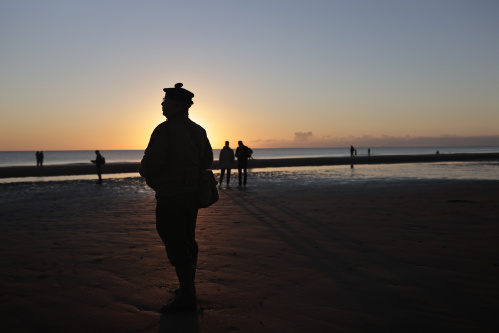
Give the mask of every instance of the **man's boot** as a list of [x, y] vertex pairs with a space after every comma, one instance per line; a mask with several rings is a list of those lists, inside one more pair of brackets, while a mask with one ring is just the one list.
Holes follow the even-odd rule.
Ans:
[[179, 281], [180, 285], [179, 291], [172, 301], [163, 306], [161, 310], [162, 312], [181, 311], [195, 311], [197, 307], [196, 298], [196, 294], [194, 282], [195, 272], [195, 266], [194, 262], [184, 264], [175, 266], [176, 273]]

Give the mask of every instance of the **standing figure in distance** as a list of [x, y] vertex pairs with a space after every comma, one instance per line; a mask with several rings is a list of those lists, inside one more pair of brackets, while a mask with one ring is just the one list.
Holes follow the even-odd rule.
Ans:
[[356, 150], [355, 149], [352, 144], [350, 148], [351, 157], [353, 157]]
[[43, 166], [44, 155], [43, 151], [40, 151], [39, 154], [40, 166]]
[[219, 161], [219, 166], [221, 170], [220, 181], [219, 187], [220, 189], [223, 182], [225, 171], [226, 169], [227, 171], [227, 188], [229, 188], [230, 187], [229, 182], [230, 184], [231, 168], [233, 167], [235, 159], [233, 150], [229, 147], [229, 141], [225, 141], [225, 145], [221, 151], [220, 150]]
[[197, 306], [196, 302], [195, 277], [198, 253], [198, 246], [195, 240], [195, 230], [198, 211], [198, 179], [201, 171], [211, 168], [213, 161], [213, 152], [205, 130], [200, 126], [189, 119], [189, 109], [193, 103], [194, 94], [183, 88], [181, 83], [177, 83], [174, 88], [164, 88], [165, 96], [161, 104], [163, 113], [167, 120], [157, 126], [153, 132], [141, 162], [139, 171], [141, 176], [145, 177], [146, 183], [155, 190], [157, 202], [156, 211], [156, 229], [164, 244], [169, 263], [174, 267], [180, 286], [173, 298], [161, 308], [161, 312], [178, 311], [195, 311]]
[[96, 155], [96, 159], [90, 161], [96, 165], [96, 167], [98, 178], [97, 184], [102, 184], [101, 170], [101, 166], [105, 164], [105, 158], [100, 154], [99, 150], [94, 151]]
[[[247, 175], [248, 159], [252, 157], [251, 156], [253, 152], [250, 148], [244, 145], [242, 141], [238, 141], [238, 146], [236, 150], [235, 156], [237, 157], [238, 161], [238, 168], [239, 186], [240, 188], [243, 184], [245, 188], [246, 187], [247, 181]], [[243, 178], [243, 172], [244, 174], [244, 181]]]
[[40, 151], [37, 151], [36, 154], [36, 165], [37, 167], [40, 166]]

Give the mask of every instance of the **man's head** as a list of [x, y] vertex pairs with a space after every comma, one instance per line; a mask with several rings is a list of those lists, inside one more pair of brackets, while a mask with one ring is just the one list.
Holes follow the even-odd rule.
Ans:
[[177, 83], [174, 88], [164, 88], [165, 96], [163, 102], [161, 103], [164, 117], [170, 118], [180, 113], [187, 113], [192, 104], [193, 104], [192, 99], [194, 96], [194, 94], [187, 90], [182, 88], [183, 84], [181, 83]]
[[229, 146], [229, 141], [225, 141], [225, 145], [228, 146]]
[[238, 141], [238, 145], [241, 146], [243, 146], [243, 142], [242, 141]]

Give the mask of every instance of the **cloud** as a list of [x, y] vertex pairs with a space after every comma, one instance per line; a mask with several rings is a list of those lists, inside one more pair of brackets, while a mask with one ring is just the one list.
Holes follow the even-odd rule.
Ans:
[[301, 132], [296, 132], [295, 134], [294, 141], [303, 142], [307, 141], [309, 138], [313, 137], [312, 131], [311, 133], [310, 131], [305, 133]]
[[499, 146], [499, 136], [468, 136], [470, 137], [448, 135], [428, 137], [418, 136], [403, 136], [401, 137], [384, 135], [378, 138], [364, 136], [353, 139], [355, 145], [367, 147], [369, 146], [378, 147], [435, 147], [458, 146]]

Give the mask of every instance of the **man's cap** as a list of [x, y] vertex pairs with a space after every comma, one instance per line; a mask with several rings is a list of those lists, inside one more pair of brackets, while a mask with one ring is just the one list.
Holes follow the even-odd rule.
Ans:
[[181, 87], [184, 85], [182, 83], [178, 83], [176, 84], [175, 84], [174, 88], [164, 88], [163, 90], [168, 98], [174, 100], [187, 101], [191, 101], [195, 94]]

